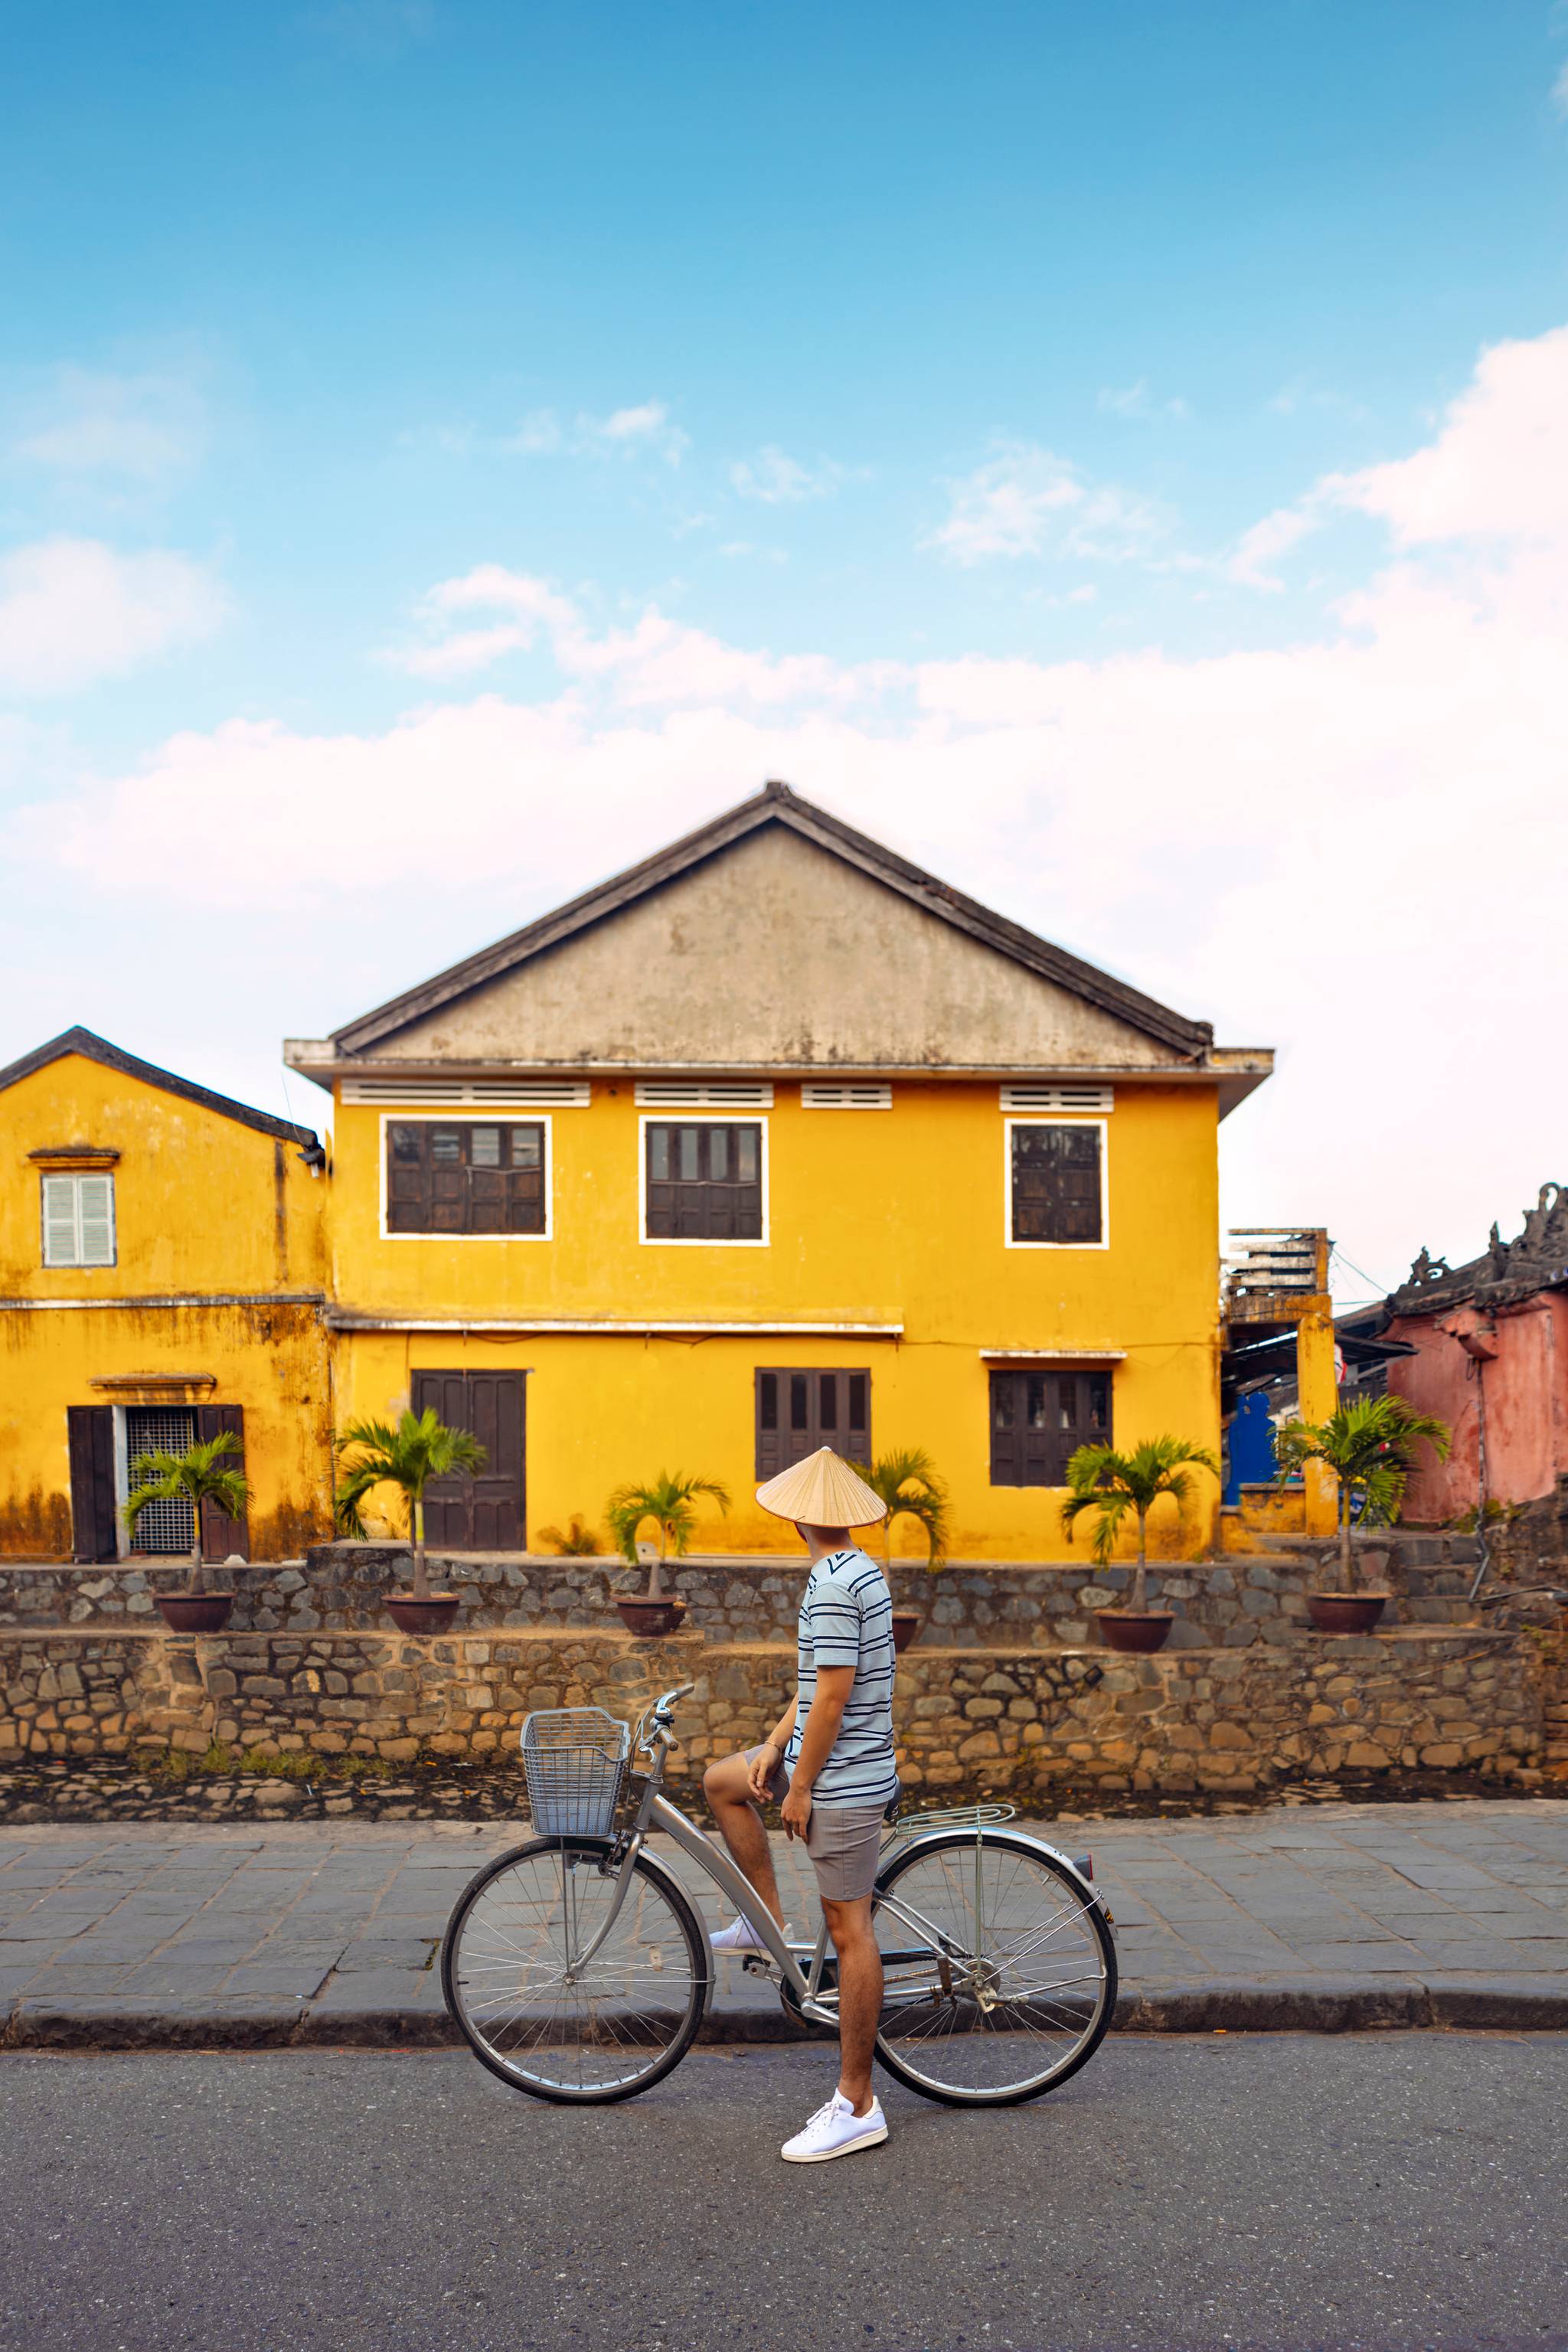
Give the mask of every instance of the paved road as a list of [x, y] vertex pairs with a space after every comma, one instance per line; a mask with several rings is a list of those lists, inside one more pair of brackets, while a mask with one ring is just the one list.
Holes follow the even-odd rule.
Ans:
[[889, 2146], [818, 2170], [786, 2170], [774, 2150], [824, 2093], [830, 2062], [816, 2048], [700, 2050], [657, 2092], [619, 2108], [582, 2112], [523, 2101], [458, 2053], [293, 2051], [243, 2055], [12, 2053], [0, 2059], [6, 2224], [0, 2283], [0, 2352], [1158, 2352], [1222, 2346], [1300, 2352], [1568, 2347], [1562, 2118], [1568, 2102], [1568, 2036], [1431, 2034], [1114, 2039], [1071, 2085], [1033, 2106], [984, 2116], [941, 2109], [889, 2086]]
[[[1149, 2028], [1401, 2022], [1552, 2026], [1568, 2024], [1568, 1800], [1332, 1806], [1166, 1822], [1053, 1823], [1046, 1833], [1072, 1851], [1090, 1844], [1117, 1919], [1126, 1998], [1121, 2021]], [[527, 1833], [524, 1826], [318, 1824], [258, 1827], [19, 1827], [0, 1832], [0, 2042], [406, 2042], [447, 2031], [431, 1956], [458, 1891], [484, 1858]], [[716, 2012], [716, 2029], [750, 2039], [783, 2028], [776, 1997], [731, 1969]], [[778, 1841], [782, 1876], [795, 1925], [815, 1931], [816, 1904], [795, 1851]], [[680, 1864], [716, 1922], [711, 1885]]]

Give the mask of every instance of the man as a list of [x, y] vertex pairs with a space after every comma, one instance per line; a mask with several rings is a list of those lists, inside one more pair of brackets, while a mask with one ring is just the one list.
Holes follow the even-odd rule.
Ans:
[[[798, 1617], [797, 1696], [763, 1745], [713, 1764], [704, 1775], [704, 1789], [729, 1850], [782, 1927], [785, 1926], [766, 1832], [756, 1806], [770, 1796], [780, 1801], [785, 1836], [805, 1843], [838, 1964], [840, 2070], [837, 2093], [780, 2151], [786, 2161], [813, 2164], [877, 2145], [888, 2139], [886, 2119], [871, 2088], [871, 2066], [882, 2001], [883, 1970], [871, 1921], [871, 1901], [885, 1810], [898, 1791], [891, 1712], [894, 1664], [890, 1594], [880, 1568], [850, 1542], [849, 1529], [883, 1517], [881, 1499], [826, 1447], [756, 1489], [760, 1505], [795, 1524], [812, 1562]], [[711, 1937], [718, 1953], [742, 1955], [764, 1949], [743, 1917]]]

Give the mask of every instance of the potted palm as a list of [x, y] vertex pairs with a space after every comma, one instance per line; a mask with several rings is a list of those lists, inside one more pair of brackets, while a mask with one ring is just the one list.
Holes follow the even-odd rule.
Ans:
[[469, 1432], [443, 1424], [432, 1408], [416, 1416], [405, 1409], [395, 1427], [368, 1418], [349, 1423], [335, 1442], [345, 1474], [335, 1496], [336, 1523], [344, 1533], [363, 1539], [366, 1534], [361, 1507], [372, 1489], [384, 1483], [397, 1487], [405, 1497], [412, 1541], [413, 1586], [410, 1593], [389, 1595], [386, 1604], [395, 1624], [405, 1633], [438, 1635], [449, 1630], [459, 1604], [456, 1594], [430, 1592], [426, 1565], [424, 1496], [430, 1479], [483, 1471], [489, 1458], [486, 1450]]
[[686, 1612], [686, 1601], [663, 1592], [663, 1570], [670, 1552], [679, 1558], [687, 1554], [697, 1522], [693, 1498], [703, 1495], [717, 1503], [721, 1515], [728, 1512], [730, 1493], [719, 1481], [662, 1471], [648, 1485], [625, 1484], [611, 1494], [605, 1514], [613, 1537], [626, 1559], [635, 1565], [638, 1557], [637, 1535], [647, 1520], [655, 1520], [658, 1534], [658, 1552], [649, 1560], [647, 1591], [640, 1596], [616, 1596], [616, 1606], [629, 1632], [646, 1638], [664, 1636], [679, 1629]]
[[[909, 1448], [889, 1452], [870, 1465], [850, 1465], [884, 1503], [881, 1548], [884, 1574], [890, 1580], [890, 1533], [893, 1521], [900, 1516], [911, 1517], [925, 1529], [928, 1544], [927, 1572], [935, 1573], [944, 1565], [949, 1527], [947, 1489], [928, 1454], [923, 1449]], [[915, 1640], [925, 1616], [922, 1609], [893, 1609], [892, 1621], [895, 1652], [902, 1653]]]
[[1281, 1478], [1300, 1470], [1309, 1462], [1321, 1462], [1334, 1474], [1338, 1490], [1338, 1550], [1340, 1589], [1313, 1591], [1307, 1596], [1308, 1615], [1318, 1631], [1335, 1633], [1370, 1633], [1383, 1613], [1388, 1594], [1356, 1589], [1352, 1527], [1359, 1505], [1360, 1524], [1392, 1526], [1398, 1517], [1408, 1478], [1416, 1465], [1415, 1448], [1425, 1441], [1441, 1461], [1447, 1459], [1452, 1437], [1447, 1423], [1415, 1412], [1403, 1398], [1392, 1393], [1379, 1397], [1353, 1399], [1319, 1425], [1293, 1420], [1277, 1433], [1277, 1460]]
[[242, 1470], [223, 1457], [240, 1451], [243, 1444], [237, 1432], [226, 1429], [208, 1440], [193, 1441], [180, 1454], [160, 1448], [139, 1454], [129, 1466], [132, 1487], [121, 1513], [132, 1534], [142, 1512], [155, 1501], [186, 1502], [192, 1512], [193, 1537], [188, 1583], [184, 1594], [155, 1595], [157, 1605], [171, 1631], [214, 1633], [224, 1627], [234, 1605], [234, 1592], [213, 1593], [206, 1591], [203, 1553], [203, 1506], [209, 1503], [231, 1519], [246, 1517], [251, 1490]]
[[1174, 1612], [1148, 1610], [1146, 1533], [1150, 1510], [1166, 1496], [1183, 1508], [1193, 1488], [1188, 1468], [1197, 1465], [1219, 1477], [1219, 1465], [1213, 1452], [1175, 1436], [1161, 1435], [1123, 1453], [1106, 1444], [1079, 1447], [1068, 1464], [1068, 1496], [1061, 1507], [1061, 1524], [1071, 1541], [1081, 1516], [1093, 1514], [1091, 1549], [1098, 1567], [1107, 1566], [1128, 1513], [1136, 1516], [1137, 1549], [1130, 1608], [1095, 1612], [1103, 1638], [1111, 1649], [1145, 1654], [1161, 1649], [1168, 1636]]

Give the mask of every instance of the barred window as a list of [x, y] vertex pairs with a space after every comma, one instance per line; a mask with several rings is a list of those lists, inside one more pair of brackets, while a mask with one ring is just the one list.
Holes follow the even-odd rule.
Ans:
[[1011, 1127], [1010, 1176], [1011, 1180], [1010, 1232], [1014, 1243], [1095, 1245], [1104, 1240], [1102, 1202], [1102, 1129], [1096, 1124], [1037, 1124], [1018, 1122]]
[[545, 1129], [542, 1122], [466, 1122], [399, 1120], [388, 1122], [386, 1132], [387, 1230], [393, 1234], [542, 1234], [546, 1231]]
[[755, 1374], [755, 1467], [758, 1479], [773, 1476], [826, 1444], [849, 1460], [868, 1462], [871, 1459], [869, 1412], [870, 1374], [865, 1370], [759, 1369]]
[[1108, 1372], [994, 1370], [990, 1373], [991, 1458], [990, 1483], [994, 1486], [1065, 1487], [1068, 1462], [1079, 1445], [1111, 1442], [1111, 1377]]
[[652, 1240], [761, 1240], [763, 1232], [763, 1130], [760, 1123], [702, 1122], [649, 1122], [646, 1129], [646, 1238]]

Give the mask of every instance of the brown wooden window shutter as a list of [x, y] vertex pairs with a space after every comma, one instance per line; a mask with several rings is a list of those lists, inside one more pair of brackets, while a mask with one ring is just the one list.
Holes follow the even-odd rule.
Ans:
[[1103, 1371], [994, 1370], [990, 1373], [991, 1477], [992, 1486], [1065, 1487], [1068, 1462], [1081, 1444], [1111, 1443], [1111, 1375]]
[[759, 1369], [754, 1375], [755, 1466], [758, 1479], [769, 1478], [825, 1444], [849, 1461], [870, 1461], [870, 1373], [864, 1370]]
[[[202, 1549], [204, 1560], [224, 1560], [235, 1552], [247, 1559], [249, 1556], [248, 1518], [231, 1518], [210, 1502], [202, 1505]], [[197, 1440], [206, 1443], [225, 1430], [233, 1431], [240, 1439], [239, 1448], [221, 1457], [225, 1466], [245, 1470], [243, 1407], [234, 1403], [198, 1405], [195, 1415]]]
[[485, 1234], [542, 1234], [546, 1229], [544, 1128], [541, 1122], [389, 1120], [386, 1131], [386, 1223], [391, 1233]]
[[1102, 1129], [1094, 1125], [1017, 1124], [1011, 1129], [1011, 1231], [1013, 1241], [1094, 1245], [1102, 1242], [1101, 1171]]
[[688, 1122], [649, 1122], [646, 1129], [646, 1237], [654, 1240], [760, 1240], [762, 1236], [762, 1125], [703, 1120]]
[[72, 1558], [83, 1563], [114, 1560], [118, 1552], [113, 1452], [113, 1411], [110, 1406], [73, 1406], [67, 1408], [72, 1519]]

